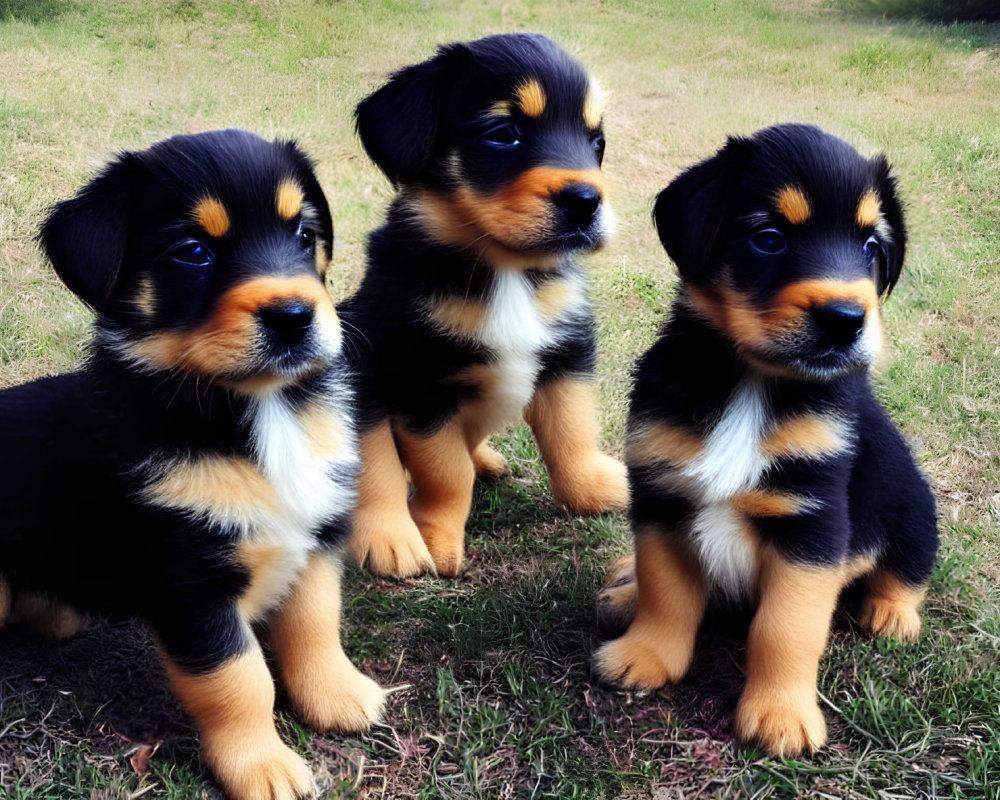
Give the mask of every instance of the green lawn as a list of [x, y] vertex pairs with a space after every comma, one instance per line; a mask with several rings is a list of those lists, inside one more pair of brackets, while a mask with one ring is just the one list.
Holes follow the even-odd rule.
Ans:
[[[943, 546], [926, 605], [924, 635], [916, 646], [861, 639], [842, 615], [821, 668], [820, 686], [832, 744], [815, 758], [783, 762], [733, 744], [730, 724], [741, 683], [743, 649], [739, 621], [719, 619], [703, 633], [691, 677], [682, 684], [647, 696], [613, 691], [595, 682], [587, 661], [597, 642], [592, 602], [609, 562], [630, 547], [625, 518], [566, 518], [552, 505], [531, 436], [522, 428], [496, 438], [514, 467], [514, 478], [478, 487], [469, 529], [469, 570], [462, 579], [395, 582], [352, 573], [346, 600], [348, 653], [394, 692], [384, 724], [360, 737], [317, 736], [282, 714], [282, 727], [334, 797], [419, 798], [1000, 797], [1000, 322], [1000, 23], [930, 23], [812, 0], [667, 2], [624, 0], [535, 3], [524, 0], [417, 1], [0, 0], [0, 387], [72, 368], [82, 359], [90, 318], [42, 260], [33, 239], [46, 206], [73, 193], [110, 154], [177, 133], [232, 126], [299, 140], [317, 161], [338, 230], [331, 290], [339, 300], [360, 282], [365, 234], [378, 222], [392, 192], [353, 136], [352, 107], [393, 69], [428, 57], [438, 43], [510, 30], [546, 32], [586, 62], [609, 92], [606, 167], [619, 224], [617, 240], [589, 260], [600, 328], [599, 374], [606, 445], [621, 453], [630, 364], [650, 344], [668, 305], [676, 278], [648, 221], [652, 198], [682, 167], [711, 154], [727, 136], [781, 121], [815, 121], [869, 154], [884, 150], [898, 173], [911, 231], [907, 268], [885, 311], [888, 357], [876, 376], [879, 394], [910, 437], [938, 495]], [[200, 765], [194, 731], [166, 689], [141, 627], [108, 623], [58, 645], [0, 632], [0, 796], [7, 798], [217, 798], [220, 793]], [[129, 761], [139, 747], [160, 743], [141, 777]]]

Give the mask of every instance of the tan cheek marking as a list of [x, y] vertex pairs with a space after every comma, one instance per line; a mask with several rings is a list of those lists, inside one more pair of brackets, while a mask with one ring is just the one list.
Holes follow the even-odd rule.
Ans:
[[210, 196], [206, 196], [199, 200], [192, 212], [195, 221], [212, 237], [219, 238], [225, 235], [231, 227], [231, 223], [228, 213], [220, 200]]
[[845, 436], [844, 424], [834, 418], [813, 415], [793, 417], [782, 421], [767, 434], [760, 445], [761, 453], [772, 458], [820, 458], [845, 451], [848, 446]]
[[129, 353], [144, 363], [159, 369], [181, 369], [212, 377], [224, 376], [244, 368], [251, 354], [257, 331], [257, 311], [266, 305], [286, 299], [299, 299], [312, 301], [317, 317], [323, 317], [331, 324], [336, 323], [336, 314], [325, 288], [316, 278], [303, 276], [295, 278], [260, 278], [238, 286], [224, 294], [209, 320], [194, 331], [154, 334], [129, 347]]
[[601, 124], [607, 104], [607, 97], [595, 80], [591, 79], [587, 94], [584, 100], [583, 111], [583, 116], [584, 122], [588, 129], [595, 130], [599, 128]]
[[578, 303], [580, 299], [578, 288], [571, 281], [551, 280], [541, 285], [537, 290], [534, 297], [534, 303], [542, 318], [547, 322], [553, 320]]
[[812, 212], [809, 202], [804, 193], [800, 188], [792, 186], [784, 186], [775, 194], [775, 205], [778, 211], [793, 225], [803, 224], [811, 218]]
[[315, 265], [316, 271], [321, 280], [325, 280], [326, 274], [328, 270], [331, 260], [327, 253], [325, 241], [317, 236], [315, 251]]
[[486, 312], [486, 306], [481, 302], [452, 296], [431, 302], [426, 313], [431, 322], [444, 331], [468, 338], [475, 338]]
[[335, 457], [342, 453], [348, 441], [345, 420], [322, 404], [307, 406], [299, 415], [299, 421], [306, 435], [307, 445], [311, 454], [318, 457]]
[[518, 87], [516, 94], [518, 106], [525, 115], [534, 118], [540, 117], [546, 107], [546, 98], [544, 90], [537, 79], [529, 79]]
[[151, 280], [149, 277], [143, 277], [140, 282], [134, 300], [136, 308], [144, 315], [148, 317], [153, 315], [155, 311], [155, 297]]
[[625, 454], [626, 464], [639, 466], [658, 461], [668, 461], [678, 464], [687, 463], [694, 459], [702, 449], [702, 440], [695, 434], [681, 427], [661, 421], [643, 425], [628, 433]]
[[873, 189], [868, 189], [861, 198], [856, 211], [856, 219], [857, 225], [861, 228], [868, 228], [873, 227], [879, 222], [881, 213], [881, 204], [878, 196]]
[[279, 184], [276, 191], [276, 209], [279, 216], [285, 220], [293, 220], [302, 210], [304, 196], [303, 191], [297, 183], [290, 179], [284, 179]]

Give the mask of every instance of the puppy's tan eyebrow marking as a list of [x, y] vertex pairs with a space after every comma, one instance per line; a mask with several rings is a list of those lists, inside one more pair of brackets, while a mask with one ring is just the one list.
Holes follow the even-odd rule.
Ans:
[[283, 220], [291, 220], [301, 213], [304, 196], [303, 190], [297, 183], [290, 179], [283, 179], [278, 185], [275, 196], [277, 213]]
[[879, 222], [881, 215], [881, 203], [879, 197], [873, 189], [868, 189], [862, 196], [857, 207], [856, 214], [856, 223], [861, 228], [866, 228], [873, 227]]
[[224, 236], [230, 229], [231, 223], [228, 213], [222, 203], [216, 198], [206, 195], [199, 200], [193, 208], [192, 215], [196, 223], [202, 227], [211, 237], [218, 238]]
[[534, 118], [540, 117], [546, 107], [546, 98], [544, 90], [537, 79], [530, 78], [519, 86], [516, 93], [518, 105], [521, 111], [527, 116]]
[[510, 100], [502, 100], [491, 104], [486, 110], [484, 116], [488, 119], [500, 119], [511, 116], [513, 111], [513, 106]]
[[585, 125], [592, 130], [596, 129], [600, 127], [607, 104], [607, 97], [596, 81], [592, 77], [584, 100], [583, 109], [583, 117]]
[[787, 185], [775, 192], [775, 205], [778, 211], [793, 225], [803, 224], [811, 218], [812, 210], [809, 202], [803, 191], [797, 186]]

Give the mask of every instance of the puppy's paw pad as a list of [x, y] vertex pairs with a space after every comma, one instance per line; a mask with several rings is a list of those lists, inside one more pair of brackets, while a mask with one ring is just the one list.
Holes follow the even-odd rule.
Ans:
[[772, 756], [789, 758], [805, 753], [814, 753], [827, 742], [826, 722], [814, 697], [749, 696], [745, 694], [738, 706], [735, 724], [737, 735], [744, 741], [757, 743]]

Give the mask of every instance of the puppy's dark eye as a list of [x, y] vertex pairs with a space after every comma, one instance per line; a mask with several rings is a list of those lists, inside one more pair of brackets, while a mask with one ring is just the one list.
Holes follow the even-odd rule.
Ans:
[[606, 143], [604, 136], [600, 134], [595, 134], [591, 136], [591, 145], [597, 156], [599, 161], [603, 159]]
[[170, 254], [172, 259], [176, 262], [185, 266], [203, 268], [211, 266], [214, 262], [214, 254], [201, 242], [192, 240], [184, 243], [175, 248]]
[[316, 233], [311, 229], [306, 227], [300, 222], [296, 232], [300, 245], [304, 249], [309, 249], [314, 246], [316, 239]]
[[523, 146], [523, 136], [519, 127], [515, 124], [511, 122], [502, 122], [494, 125], [488, 128], [483, 134], [483, 140], [489, 145], [499, 149], [512, 150]]
[[772, 255], [780, 254], [786, 250], [787, 244], [784, 235], [779, 231], [775, 229], [766, 229], [757, 232], [751, 236], [751, 243], [755, 249], [762, 253]]
[[875, 236], [870, 236], [864, 244], [864, 252], [867, 259], [871, 260], [876, 257], [884, 254], [881, 243], [879, 241]]

